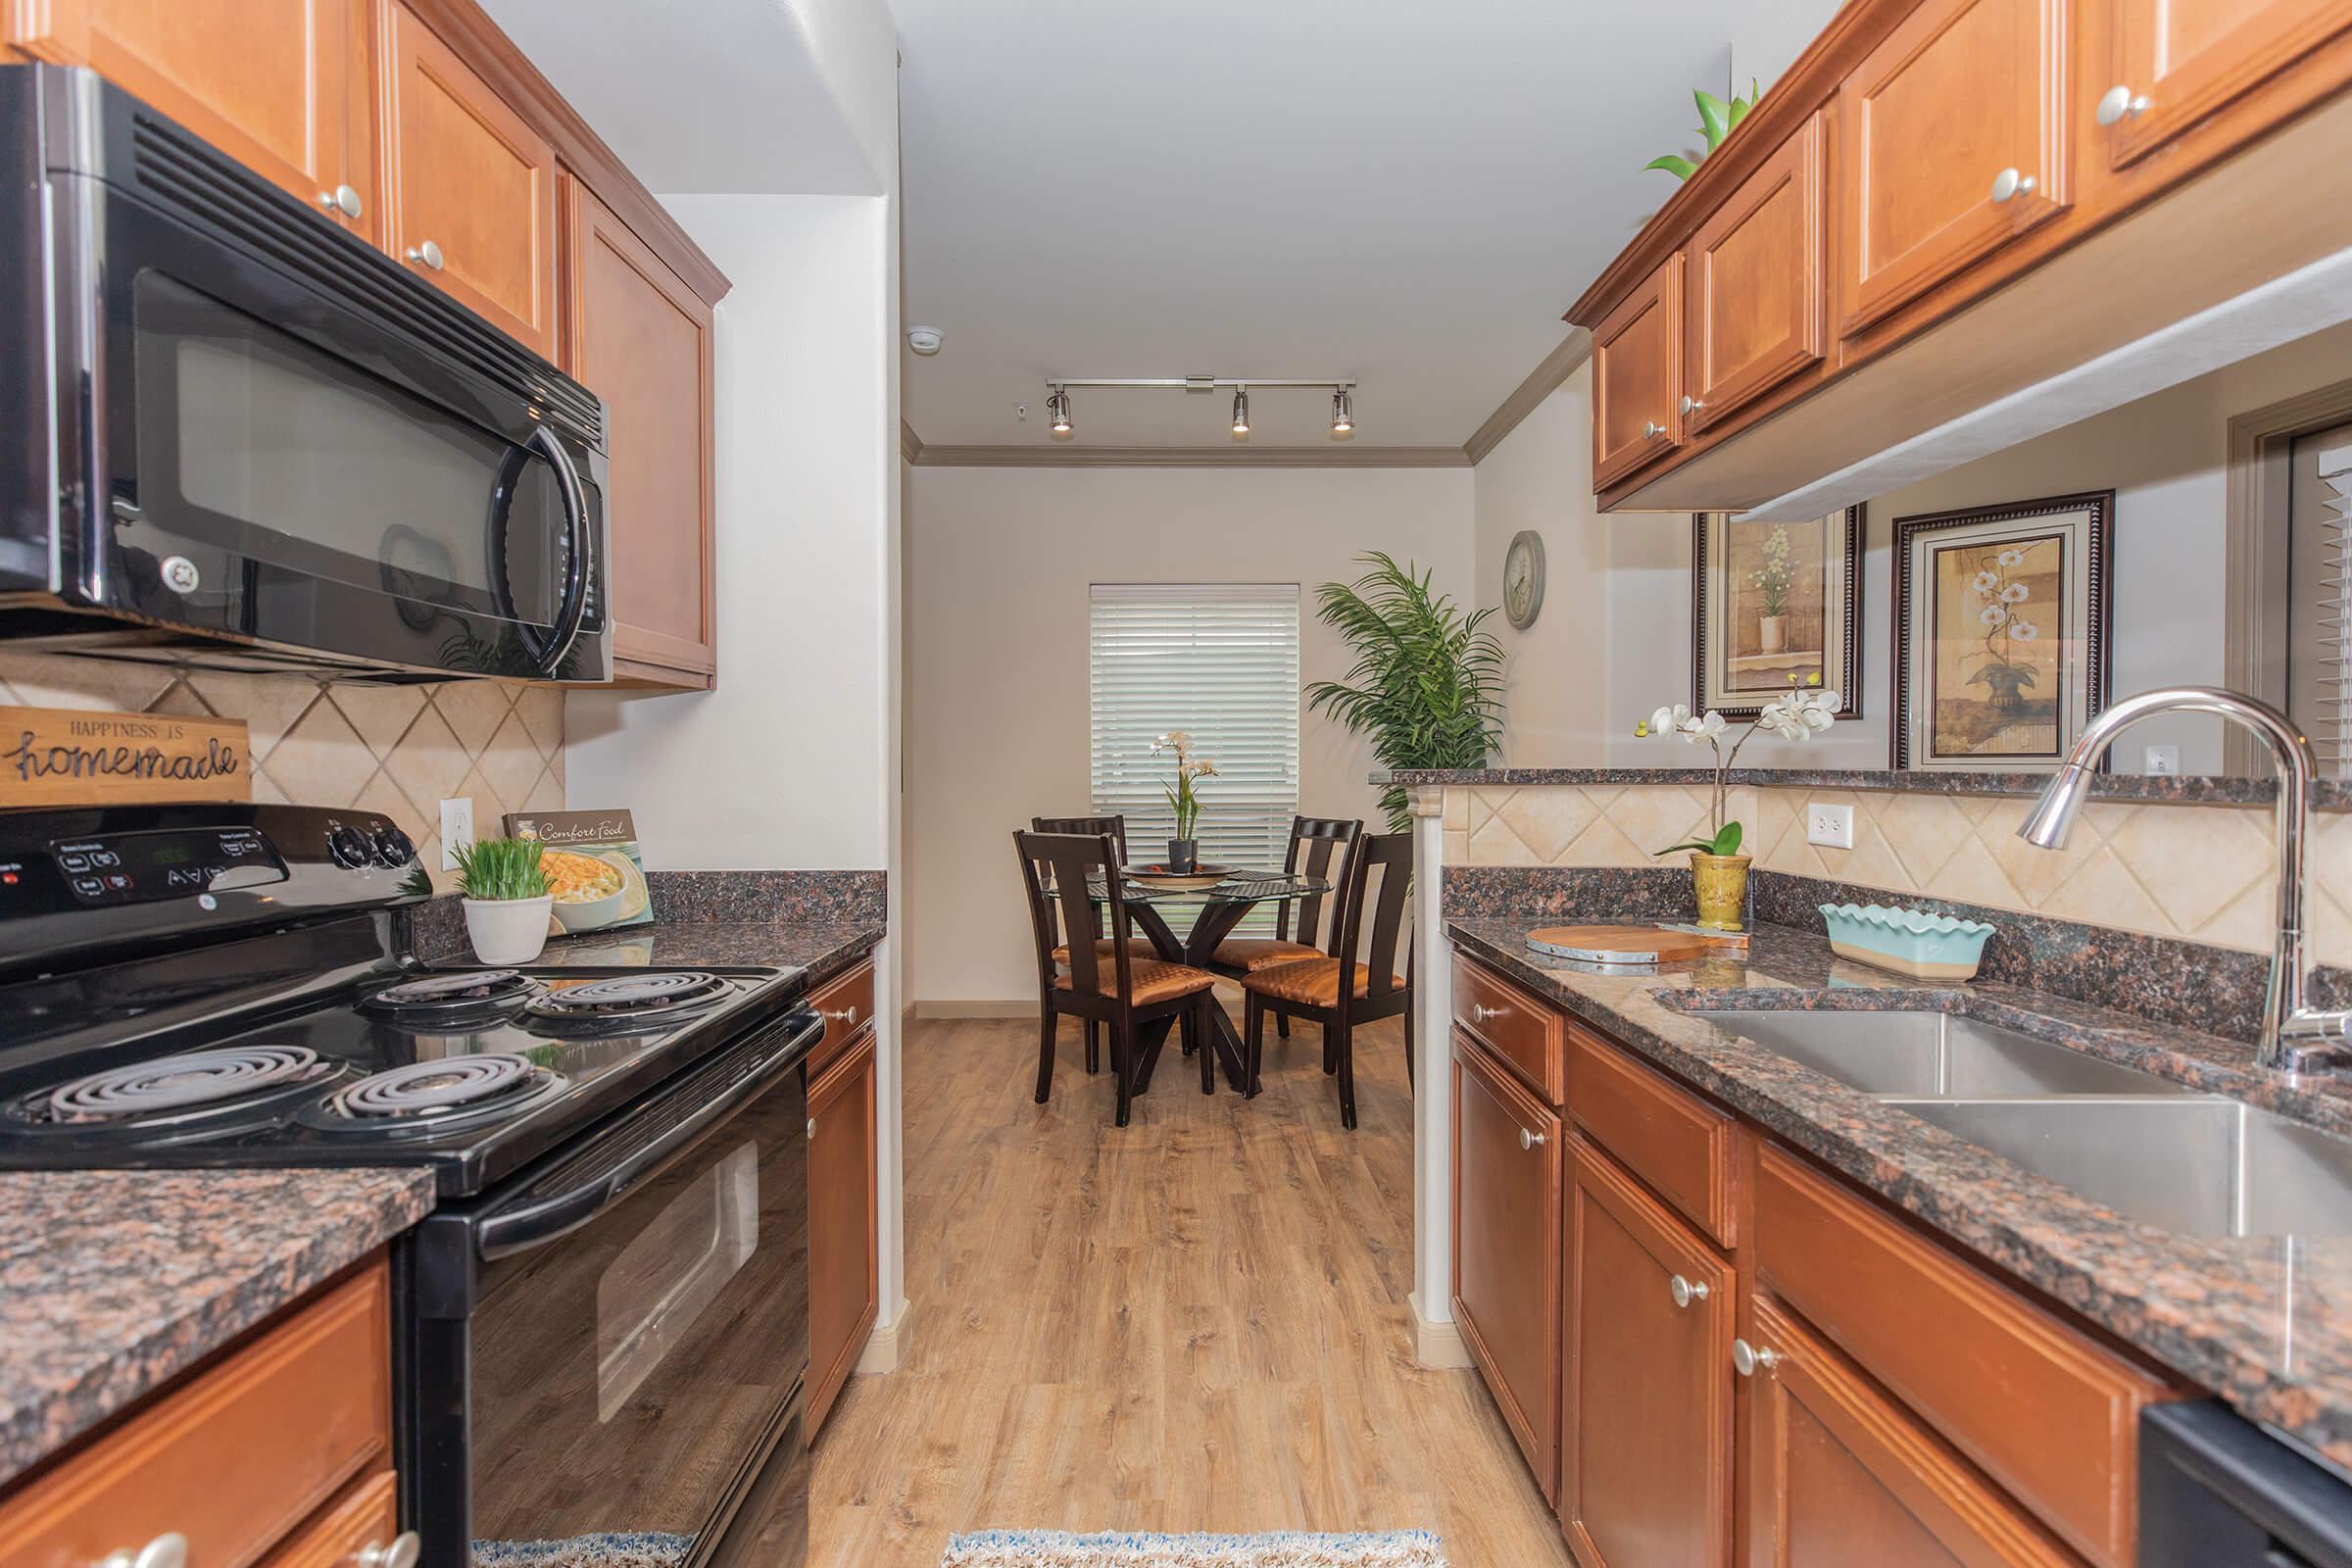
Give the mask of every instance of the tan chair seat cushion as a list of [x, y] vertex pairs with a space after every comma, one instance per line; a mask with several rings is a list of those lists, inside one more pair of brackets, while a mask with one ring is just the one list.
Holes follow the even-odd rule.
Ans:
[[1322, 956], [1320, 951], [1308, 945], [1281, 939], [1263, 938], [1228, 939], [1216, 948], [1211, 958], [1212, 963], [1232, 968], [1253, 971], [1270, 966]]
[[[1171, 1000], [1212, 987], [1215, 977], [1207, 971], [1154, 959], [1136, 959], [1131, 962], [1134, 1005], [1142, 1006]], [[1056, 978], [1057, 989], [1072, 990], [1067, 973]], [[1115, 985], [1115, 976], [1106, 972], [1101, 977], [1106, 985]]]
[[[1328, 956], [1254, 970], [1241, 981], [1245, 989], [1273, 999], [1312, 1006], [1327, 1008], [1337, 1006], [1341, 968], [1340, 960]], [[1359, 962], [1349, 965], [1353, 972], [1353, 996], [1360, 999], [1368, 996], [1371, 976], [1369, 966]], [[1400, 988], [1404, 983], [1401, 977], [1393, 977], [1392, 984]]]
[[[1157, 951], [1147, 938], [1129, 938], [1128, 949], [1133, 957], [1157, 960]], [[1065, 945], [1054, 949], [1051, 955], [1051, 961], [1057, 964], [1067, 964], [1069, 956], [1069, 948]], [[1111, 939], [1097, 939], [1096, 945], [1098, 954], [1107, 957], [1114, 954], [1114, 945]]]

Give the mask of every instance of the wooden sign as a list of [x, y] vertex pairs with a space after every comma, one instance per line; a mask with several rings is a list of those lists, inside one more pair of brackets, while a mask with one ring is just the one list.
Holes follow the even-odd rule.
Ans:
[[0, 807], [219, 801], [245, 801], [251, 798], [252, 767], [245, 720], [0, 707]]

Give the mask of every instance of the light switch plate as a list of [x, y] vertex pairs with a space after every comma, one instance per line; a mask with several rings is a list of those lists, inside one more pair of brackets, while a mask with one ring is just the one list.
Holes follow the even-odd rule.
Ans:
[[471, 797], [441, 800], [439, 829], [442, 848], [442, 870], [457, 870], [459, 863], [454, 853], [455, 846], [471, 844], [474, 839], [474, 811]]
[[1807, 840], [1808, 844], [1851, 850], [1855, 845], [1852, 806], [1812, 803], [1807, 808]]
[[2177, 776], [2180, 770], [2180, 751], [2178, 745], [2164, 744], [2148, 745], [2143, 752], [2143, 770], [2147, 775]]

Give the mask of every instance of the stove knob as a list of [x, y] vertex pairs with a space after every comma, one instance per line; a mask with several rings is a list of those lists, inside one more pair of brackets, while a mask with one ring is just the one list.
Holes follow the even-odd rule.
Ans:
[[411, 838], [397, 826], [386, 826], [375, 835], [373, 848], [378, 862], [387, 867], [397, 868], [405, 865], [415, 857], [416, 847]]
[[373, 857], [373, 847], [368, 837], [355, 827], [339, 826], [329, 831], [326, 842], [329, 855], [337, 864], [354, 869], [366, 867]]

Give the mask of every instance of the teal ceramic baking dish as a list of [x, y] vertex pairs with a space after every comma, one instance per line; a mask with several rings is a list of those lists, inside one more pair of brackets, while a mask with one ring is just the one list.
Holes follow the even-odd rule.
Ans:
[[1832, 947], [1838, 956], [1924, 980], [1960, 981], [1972, 978], [1978, 972], [1985, 940], [1996, 930], [1991, 924], [1915, 909], [1890, 906], [1824, 904], [1818, 906], [1825, 919]]

